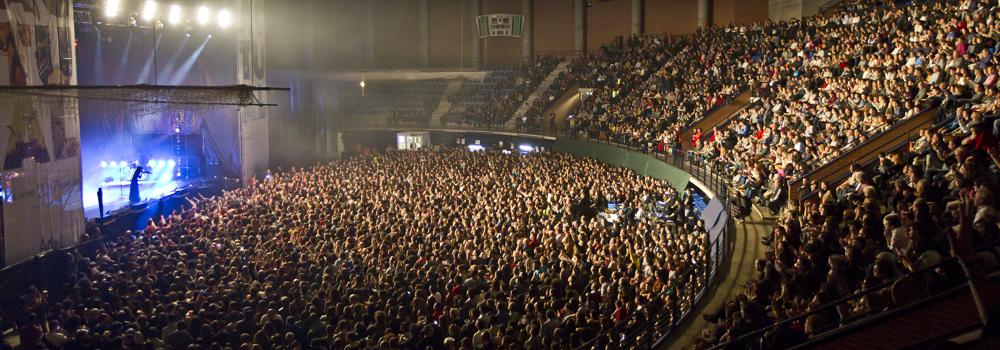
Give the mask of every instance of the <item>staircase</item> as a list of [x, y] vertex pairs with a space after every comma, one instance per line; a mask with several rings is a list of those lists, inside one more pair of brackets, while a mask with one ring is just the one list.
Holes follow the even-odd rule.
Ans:
[[434, 112], [432, 112], [429, 122], [431, 126], [441, 125], [441, 117], [445, 115], [450, 111], [451, 107], [450, 99], [461, 87], [464, 82], [464, 78], [456, 78], [448, 81], [447, 85], [441, 95], [438, 106]]
[[751, 92], [748, 90], [739, 94], [728, 103], [716, 109], [701, 119], [695, 122], [684, 130], [681, 137], [682, 145], [685, 149], [689, 148], [691, 137], [695, 129], [701, 129], [704, 136], [708, 136], [712, 129], [728, 121], [731, 117], [744, 109], [751, 104]]
[[808, 199], [814, 193], [801, 193], [800, 189], [804, 179], [808, 179], [812, 182], [827, 182], [831, 187], [846, 179], [849, 175], [851, 165], [855, 163], [865, 166], [877, 160], [878, 154], [887, 153], [904, 146], [910, 141], [918, 137], [920, 130], [926, 129], [934, 124], [938, 113], [938, 109], [932, 108], [924, 111], [908, 119], [901, 121], [889, 129], [864, 142], [822, 166], [806, 174], [801, 178], [792, 183], [790, 198]]
[[567, 69], [569, 62], [565, 61], [561, 61], [539, 85], [525, 100], [522, 104], [516, 111], [513, 117], [509, 119], [505, 125], [505, 129], [514, 129], [516, 126], [516, 120], [524, 116], [535, 101], [540, 96], [547, 90], [558, 76]]

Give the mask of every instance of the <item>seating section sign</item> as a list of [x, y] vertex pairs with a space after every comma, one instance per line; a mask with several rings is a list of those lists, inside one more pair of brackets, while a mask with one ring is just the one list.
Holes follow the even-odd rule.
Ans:
[[523, 32], [524, 19], [524, 15], [506, 14], [489, 14], [476, 17], [477, 28], [479, 32], [480, 38], [493, 37], [521, 37]]

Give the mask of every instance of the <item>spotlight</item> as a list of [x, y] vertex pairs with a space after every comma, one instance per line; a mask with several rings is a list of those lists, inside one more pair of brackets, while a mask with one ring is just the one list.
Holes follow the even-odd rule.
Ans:
[[168, 22], [172, 25], [178, 24], [181, 20], [182, 14], [182, 10], [179, 4], [174, 4], [170, 6], [168, 14]]
[[181, 127], [178, 123], [174, 128], [174, 132], [179, 134], [180, 132], [181, 134]]
[[208, 34], [207, 36], [208, 38], [212, 38], [212, 34]]
[[157, 167], [164, 167], [166, 163], [164, 160], [160, 159], [161, 160], [157, 160]]
[[120, 0], [106, 0], [104, 8], [105, 10], [105, 17], [112, 18], [118, 15], [120, 11]]
[[535, 151], [535, 149], [533, 146], [529, 145], [519, 145], [518, 147], [519, 151], [524, 152], [526, 153]]
[[207, 25], [211, 18], [211, 14], [209, 8], [203, 5], [198, 8], [196, 14], [196, 20], [199, 25]]
[[167, 166], [172, 168], [175, 167], [176, 163], [175, 160], [172, 159], [167, 161]]
[[128, 24], [131, 26], [137, 26], [137, 22], [135, 18], [136, 17], [130, 16], [128, 19]]
[[218, 18], [218, 24], [220, 28], [225, 28], [229, 27], [232, 21], [231, 13], [227, 10], [224, 9], [219, 11]]
[[107, 161], [100, 161], [100, 166], [101, 168], [105, 168], [109, 165]]
[[146, 21], [149, 21], [155, 18], [157, 10], [157, 5], [155, 1], [151, 0], [147, 0], [144, 4], [141, 15], [142, 19]]
[[118, 163], [118, 167], [122, 168], [126, 168], [128, 167], [128, 163], [125, 161], [119, 161]]
[[190, 32], [186, 32], [185, 35], [187, 38], [190, 38], [191, 35]]
[[360, 80], [359, 86], [363, 88], [366, 86], [366, 83], [363, 79], [361, 82]]

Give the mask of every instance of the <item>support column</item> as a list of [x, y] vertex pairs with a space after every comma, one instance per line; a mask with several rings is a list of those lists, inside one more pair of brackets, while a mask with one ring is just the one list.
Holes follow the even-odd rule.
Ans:
[[522, 60], [529, 63], [533, 57], [533, 30], [532, 26], [533, 18], [533, 0], [522, 0], [522, 14], [524, 18], [522, 36]]
[[697, 18], [699, 27], [704, 27], [708, 26], [709, 12], [709, 0], [698, 0], [698, 11]]
[[364, 63], [367, 68], [374, 68], [376, 64], [375, 59], [375, 0], [366, 0], [365, 17], [366, 15], [365, 24], [365, 46]]
[[631, 17], [631, 31], [632, 35], [639, 35], [644, 34], [643, 18], [644, 12], [644, 0], [632, 0]]
[[470, 14], [473, 21], [473, 25], [470, 31], [471, 35], [471, 68], [479, 69], [481, 64], [481, 41], [479, 37], [479, 32], [476, 23], [477, 18], [481, 13], [480, 0], [470, 0]]
[[575, 41], [574, 50], [581, 52], [586, 51], [586, 16], [587, 0], [574, 0], [574, 7], [575, 16], [574, 27], [574, 35]]
[[429, 7], [428, 0], [419, 0], [420, 51], [420, 63], [422, 67], [430, 67], [430, 40], [429, 17]]

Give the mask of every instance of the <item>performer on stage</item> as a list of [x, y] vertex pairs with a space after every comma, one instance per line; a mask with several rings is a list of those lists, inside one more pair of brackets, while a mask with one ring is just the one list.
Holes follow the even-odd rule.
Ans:
[[136, 167], [131, 180], [130, 184], [129, 203], [134, 204], [141, 202], [141, 198], [139, 190], [139, 181], [143, 174], [151, 174], [151, 172], [146, 170], [140, 165]]

